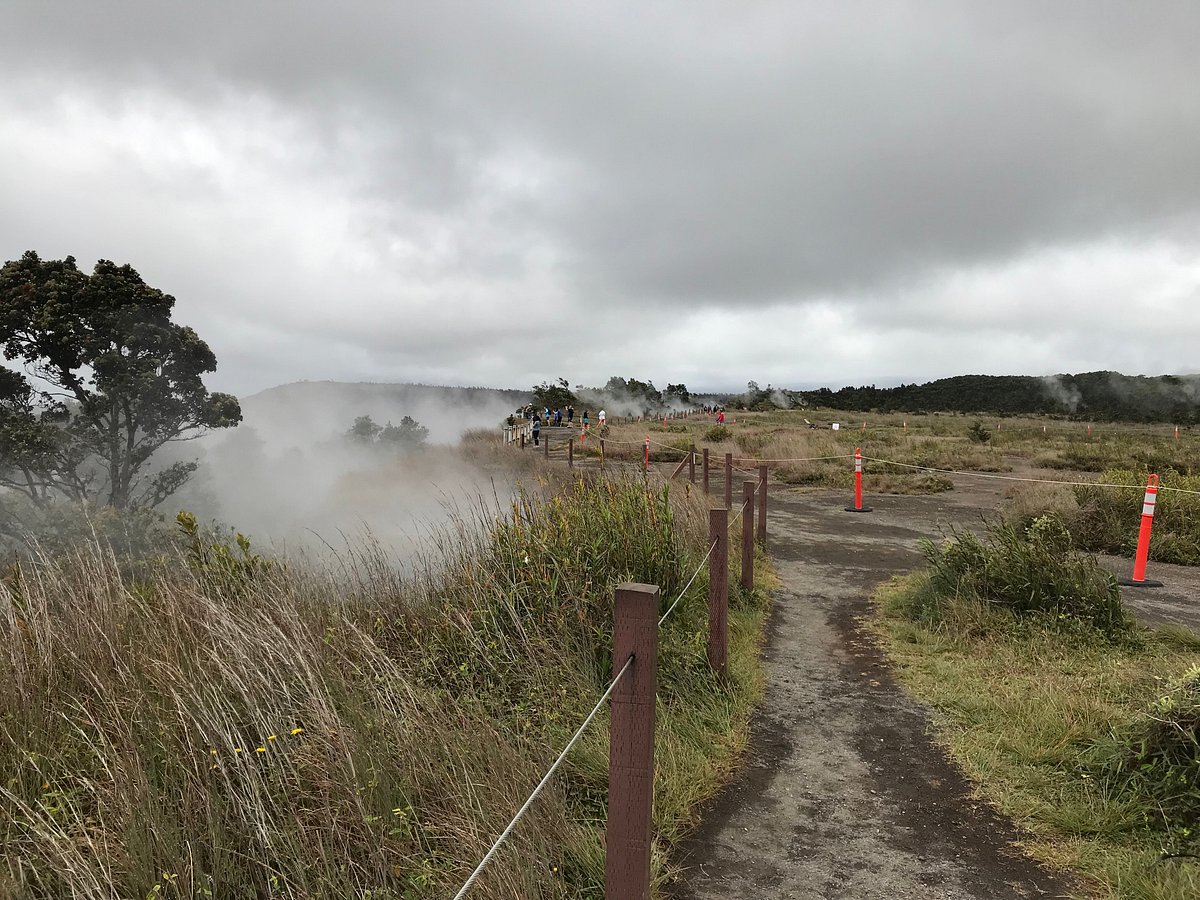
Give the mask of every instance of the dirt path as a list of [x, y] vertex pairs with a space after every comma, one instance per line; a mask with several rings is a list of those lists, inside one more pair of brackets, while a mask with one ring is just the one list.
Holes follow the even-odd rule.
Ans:
[[937, 497], [872, 497], [875, 513], [860, 515], [844, 512], [845, 497], [821, 494], [771, 496], [769, 548], [782, 580], [765, 653], [768, 688], [743, 771], [705, 818], [706, 824], [685, 849], [682, 860], [688, 871], [675, 895], [682, 900], [717, 898], [1005, 898], [1068, 896], [1069, 885], [1013, 848], [1014, 827], [970, 795], [970, 786], [929, 737], [928, 714], [896, 686], [875, 644], [855, 620], [868, 611], [867, 598], [881, 580], [919, 565], [916, 540], [936, 533], [939, 523], [978, 524], [980, 509], [994, 508], [999, 494], [990, 487], [967, 488]]
[[[683, 849], [681, 860], [687, 871], [672, 893], [679, 900], [795, 898], [928, 899], [1071, 897], [1072, 885], [1059, 873], [1049, 871], [1019, 851], [1014, 826], [972, 795], [969, 783], [931, 738], [928, 712], [898, 688], [873, 638], [858, 625], [874, 589], [893, 574], [911, 571], [922, 563], [916, 543], [950, 525], [976, 527], [1000, 506], [1007, 482], [955, 477], [955, 491], [935, 496], [882, 496], [869, 498], [875, 512], [859, 515], [843, 510], [848, 497], [826, 493], [798, 493], [774, 484], [770, 504], [770, 552], [781, 579], [764, 655], [768, 686], [741, 773], [705, 815], [705, 825]], [[1200, 626], [1200, 570], [1154, 564], [1150, 575], [1167, 583], [1163, 589], [1124, 589], [1124, 597], [1143, 621]], [[1129, 560], [1102, 558], [1111, 571], [1127, 575]], [[723, 491], [718, 476], [712, 485], [716, 497]]]

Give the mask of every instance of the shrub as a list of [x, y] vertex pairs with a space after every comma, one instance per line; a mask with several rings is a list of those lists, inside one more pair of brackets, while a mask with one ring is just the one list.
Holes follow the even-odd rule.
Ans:
[[992, 436], [990, 431], [981, 421], [977, 420], [967, 429], [967, 437], [972, 443], [983, 444], [990, 442]]
[[726, 426], [720, 425], [715, 425], [710, 427], [703, 433], [702, 438], [709, 443], [719, 443], [731, 439], [731, 431]]
[[927, 540], [922, 542], [922, 550], [930, 564], [930, 585], [936, 602], [961, 600], [972, 601], [1019, 616], [1038, 615], [1049, 621], [1086, 624], [1111, 639], [1129, 633], [1132, 621], [1122, 606], [1118, 585], [1093, 558], [1072, 549], [1070, 533], [1060, 519], [1049, 515], [1037, 518], [1025, 529], [1004, 521], [990, 527], [985, 539], [967, 531], [952, 531], [951, 539], [939, 544]]
[[1119, 793], [1137, 801], [1137, 807], [1145, 811], [1145, 826], [1164, 831], [1171, 836], [1172, 849], [1183, 851], [1200, 844], [1200, 832], [1196, 831], [1200, 818], [1200, 672], [1200, 668], [1190, 671], [1150, 708], [1142, 719], [1099, 746], [1097, 752], [1101, 759], [1101, 772]]

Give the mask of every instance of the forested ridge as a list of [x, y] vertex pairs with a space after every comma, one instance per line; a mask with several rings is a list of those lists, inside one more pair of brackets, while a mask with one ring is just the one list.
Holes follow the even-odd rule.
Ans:
[[1194, 423], [1200, 420], [1197, 409], [1200, 392], [1200, 375], [1131, 376], [1109, 371], [1041, 377], [1020, 376], [962, 375], [921, 384], [904, 384], [884, 389], [873, 385], [793, 392], [792, 397], [811, 405], [852, 411], [993, 413], [1003, 415], [1057, 415], [1109, 421]]

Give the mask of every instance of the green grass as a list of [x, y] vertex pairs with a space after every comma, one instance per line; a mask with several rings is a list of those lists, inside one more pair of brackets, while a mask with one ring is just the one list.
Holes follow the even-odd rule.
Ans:
[[[611, 594], [624, 580], [659, 584], [666, 604], [682, 588], [707, 546], [703, 508], [686, 494], [648, 489], [642, 481], [588, 478], [569, 482], [545, 499], [526, 497], [498, 513], [488, 510], [437, 534], [429, 555], [401, 571], [378, 547], [358, 546], [329, 566], [260, 558], [246, 542], [214, 542], [186, 519], [182, 548], [131, 568], [101, 545], [33, 556], [0, 578], [0, 896], [19, 898], [79, 897], [362, 898], [397, 900], [444, 897], [456, 890], [527, 795], [611, 678]], [[669, 848], [694, 823], [697, 805], [725, 780], [746, 740], [749, 716], [763, 689], [756, 656], [765, 614], [765, 594], [732, 590], [730, 678], [716, 680], [704, 661], [706, 580], [703, 574], [660, 633], [654, 868], [657, 883], [670, 877]], [[602, 714], [471, 895], [480, 898], [598, 898], [602, 895], [608, 723]]]
[[1149, 784], [1163, 786], [1160, 777], [1140, 782], [1127, 773], [1145, 772], [1141, 747], [1164, 697], [1179, 691], [1173, 684], [1200, 663], [1200, 637], [1186, 630], [1134, 631], [1118, 641], [1072, 617], [1066, 622], [1040, 614], [1024, 615], [966, 596], [942, 596], [941, 614], [934, 620], [914, 615], [937, 589], [927, 572], [896, 580], [879, 592], [875, 625], [907, 688], [934, 709], [939, 736], [988, 800], [1024, 829], [1029, 850], [1048, 863], [1069, 869], [1081, 877], [1080, 896], [1174, 900], [1200, 896], [1200, 866], [1192, 857], [1164, 858], [1188, 839], [1178, 831], [1188, 823], [1163, 821], [1161, 801]]
[[[1130, 485], [1128, 489], [1077, 487], [1074, 491], [1079, 510], [1070, 525], [1078, 545], [1086, 549], [1133, 556], [1136, 546], [1147, 474], [1145, 470], [1108, 469], [1098, 479], [1106, 483]], [[1161, 489], [1158, 493], [1149, 558], [1157, 561], [1200, 566], [1200, 496]], [[1162, 471], [1162, 485], [1189, 491], [1200, 491], [1200, 476], [1180, 474], [1174, 471]]]

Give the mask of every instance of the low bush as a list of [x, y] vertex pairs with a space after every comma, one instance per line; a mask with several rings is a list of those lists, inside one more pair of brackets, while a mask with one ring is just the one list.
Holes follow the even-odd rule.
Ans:
[[727, 427], [723, 425], [714, 425], [705, 430], [702, 435], [703, 440], [710, 443], [720, 443], [731, 439], [731, 430]]
[[972, 602], [1017, 616], [1035, 615], [1050, 623], [1083, 624], [1096, 629], [1110, 639], [1128, 635], [1133, 621], [1124, 609], [1115, 580], [1098, 565], [1094, 558], [1073, 549], [1069, 531], [1058, 517], [1042, 515], [1025, 528], [1003, 521], [991, 526], [983, 539], [971, 531], [953, 531], [945, 542], [922, 541], [922, 550], [930, 565], [928, 597], [919, 612], [926, 618], [938, 616], [946, 603]]
[[979, 444], [986, 444], [991, 440], [992, 432], [981, 421], [977, 420], [967, 429], [967, 437], [972, 443]]
[[1192, 669], [1157, 700], [1141, 719], [1117, 731], [1111, 739], [1101, 742], [1096, 750], [1099, 772], [1118, 796], [1136, 802], [1145, 825], [1168, 834], [1168, 848], [1173, 852], [1194, 853], [1200, 845], [1200, 669]]

